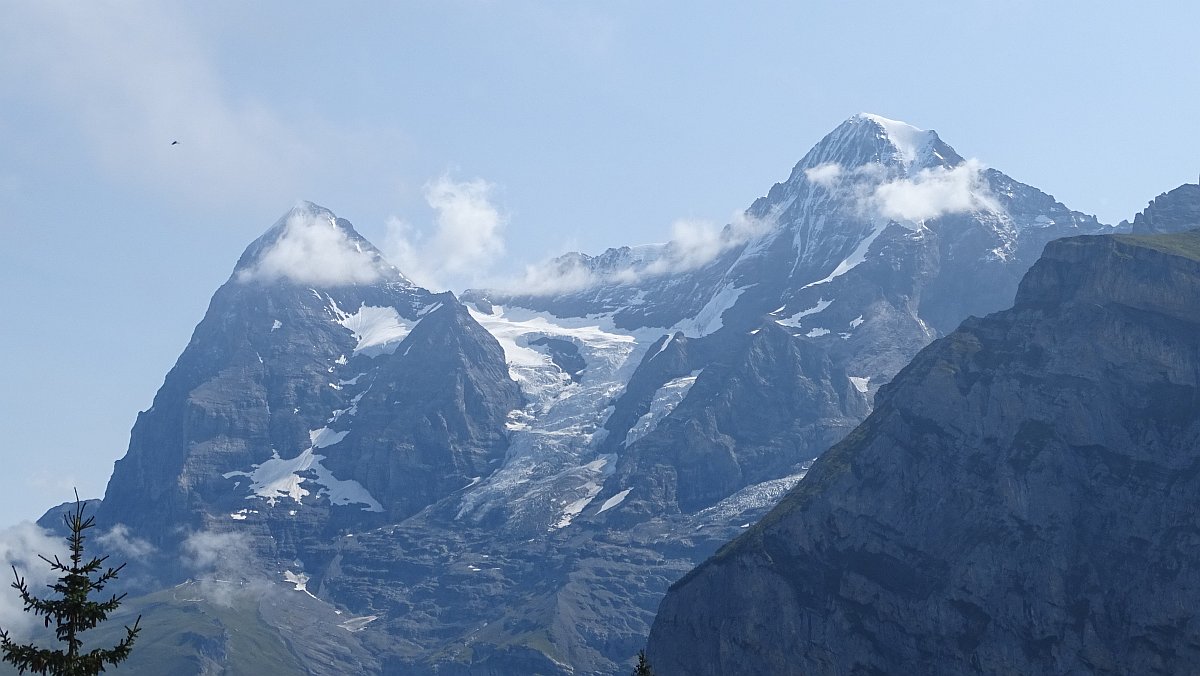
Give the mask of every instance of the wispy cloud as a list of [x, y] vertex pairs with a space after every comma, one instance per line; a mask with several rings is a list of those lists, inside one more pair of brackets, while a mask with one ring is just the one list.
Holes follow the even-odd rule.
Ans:
[[50, 111], [65, 124], [46, 128], [71, 135], [69, 139], [43, 139], [50, 143], [77, 143], [108, 173], [126, 183], [136, 183], [193, 201], [207, 200], [273, 202], [295, 199], [299, 178], [329, 164], [335, 133], [316, 124], [287, 118], [251, 94], [236, 94], [218, 71], [193, 18], [176, 6], [156, 2], [78, 3], [61, 0], [19, 1], [6, 5], [4, 22], [0, 22], [0, 74], [9, 92], [19, 92], [23, 105]]
[[258, 595], [270, 583], [255, 571], [259, 570], [254, 559], [249, 537], [242, 533], [204, 530], [189, 535], [181, 545], [181, 561], [194, 575], [200, 592], [205, 599], [218, 605], [229, 606], [238, 598], [248, 594]]
[[422, 286], [439, 289], [465, 285], [483, 278], [505, 251], [504, 231], [508, 219], [494, 202], [495, 185], [481, 178], [459, 182], [447, 174], [426, 184], [423, 191], [425, 199], [434, 212], [433, 224], [427, 229], [418, 228], [403, 219], [393, 218], [388, 225], [388, 234], [384, 247], [387, 257], [399, 267], [404, 274]]
[[381, 262], [348, 237], [331, 217], [299, 209], [290, 213], [280, 237], [263, 252], [254, 266], [239, 272], [238, 279], [243, 282], [266, 281], [287, 278], [297, 283], [321, 286], [335, 286], [372, 283], [381, 279]]
[[775, 218], [756, 218], [738, 211], [726, 226], [720, 227], [710, 221], [680, 219], [671, 225], [671, 240], [664, 244], [639, 247], [628, 257], [606, 266], [599, 265], [596, 259], [577, 254], [569, 254], [539, 264], [526, 266], [522, 278], [503, 284], [507, 292], [540, 295], [572, 292], [602, 284], [636, 284], [646, 279], [701, 268], [728, 251], [744, 244], [774, 228]]
[[109, 530], [97, 536], [96, 540], [105, 554], [111, 554], [121, 560], [144, 560], [157, 551], [152, 544], [145, 540], [132, 535], [126, 525], [117, 523]]

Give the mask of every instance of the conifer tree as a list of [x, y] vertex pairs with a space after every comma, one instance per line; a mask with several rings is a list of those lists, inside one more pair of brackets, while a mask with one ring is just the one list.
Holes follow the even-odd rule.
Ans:
[[647, 661], [644, 650], [640, 650], [638, 654], [638, 662], [631, 676], [654, 676], [654, 672]]
[[104, 671], [106, 665], [115, 665], [127, 659], [140, 628], [140, 615], [132, 627], [126, 626], [126, 636], [113, 648], [82, 651], [81, 634], [106, 620], [109, 614], [118, 608], [125, 595], [114, 595], [108, 600], [98, 601], [88, 598], [95, 592], [101, 592], [108, 583], [117, 578], [124, 565], [104, 568], [107, 556], [84, 560], [85, 531], [95, 525], [93, 516], [84, 516], [85, 506], [77, 494], [74, 510], [63, 513], [64, 521], [71, 534], [67, 536], [71, 554], [67, 562], [38, 555], [55, 571], [61, 573], [57, 583], [50, 586], [58, 598], [42, 599], [32, 594], [26, 582], [13, 567], [15, 580], [11, 586], [18, 590], [26, 611], [43, 618], [46, 628], [54, 623], [56, 637], [64, 649], [59, 650], [14, 642], [6, 630], [0, 628], [0, 649], [3, 653], [2, 661], [14, 664], [22, 675], [27, 671], [45, 676], [93, 676]]

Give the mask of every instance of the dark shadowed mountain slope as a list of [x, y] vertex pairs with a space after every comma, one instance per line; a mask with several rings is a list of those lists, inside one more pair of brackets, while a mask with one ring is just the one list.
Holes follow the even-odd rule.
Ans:
[[1023, 280], [1013, 309], [972, 320], [925, 349], [877, 397], [875, 410], [864, 423], [814, 464], [806, 479], [763, 520], [675, 585], [664, 600], [651, 632], [649, 655], [658, 674], [1072, 673], [1189, 674], [1200, 661], [1200, 536], [1194, 508], [1200, 498], [1200, 230], [1177, 235], [1076, 237], [1053, 242]]

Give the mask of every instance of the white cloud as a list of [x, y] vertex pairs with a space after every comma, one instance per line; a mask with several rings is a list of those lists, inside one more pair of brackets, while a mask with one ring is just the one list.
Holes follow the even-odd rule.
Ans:
[[843, 169], [841, 165], [835, 162], [828, 162], [805, 170], [805, 174], [808, 180], [821, 186], [826, 188], [830, 188], [836, 184], [843, 174]]
[[729, 224], [721, 228], [709, 221], [680, 219], [671, 225], [672, 239], [665, 244], [642, 247], [627, 264], [613, 269], [597, 271], [588, 265], [582, 256], [567, 255], [540, 264], [527, 266], [521, 279], [505, 285], [509, 292], [541, 295], [568, 293], [604, 283], [635, 284], [647, 278], [697, 269], [710, 263], [722, 254], [770, 230], [775, 222], [773, 218], [760, 219], [738, 211]]
[[239, 272], [238, 279], [243, 282], [266, 281], [287, 278], [297, 283], [319, 286], [339, 286], [353, 284], [368, 284], [381, 279], [381, 263], [371, 253], [364, 251], [359, 243], [352, 241], [330, 216], [298, 209], [289, 214], [281, 236], [262, 253], [253, 268]]
[[129, 529], [123, 524], [118, 523], [109, 530], [97, 536], [96, 541], [103, 549], [105, 554], [112, 553], [117, 559], [126, 560], [143, 560], [156, 551], [155, 547], [147, 541], [130, 534]]
[[181, 562], [193, 572], [201, 595], [208, 601], [224, 606], [230, 606], [236, 598], [247, 594], [256, 595], [269, 583], [254, 571], [260, 570], [255, 564], [249, 537], [242, 533], [209, 531], [205, 530], [190, 534], [181, 545]]
[[579, 256], [567, 255], [550, 261], [525, 266], [524, 274], [518, 282], [507, 285], [513, 292], [537, 295], [547, 295], [574, 292], [597, 284], [599, 280]]
[[[67, 547], [64, 539], [55, 536], [30, 522], [23, 522], [0, 531], [0, 570], [11, 574], [13, 565], [25, 580], [30, 590], [36, 595], [45, 596], [47, 591], [46, 585], [57, 580], [57, 576], [37, 555], [43, 555], [53, 559], [55, 555], [62, 557], [67, 556]], [[15, 637], [24, 640], [44, 628], [41, 621], [26, 612], [16, 591], [4, 583], [0, 597], [0, 627], [11, 632]]]
[[393, 218], [389, 223], [385, 249], [389, 258], [412, 280], [429, 288], [447, 288], [451, 285], [459, 286], [481, 279], [505, 251], [504, 230], [508, 219], [493, 202], [494, 185], [482, 179], [456, 181], [447, 174], [424, 185], [424, 198], [435, 214], [431, 231], [426, 232], [401, 219]]
[[972, 159], [950, 169], [939, 167], [923, 169], [916, 176], [888, 181], [877, 186], [870, 197], [870, 206], [884, 217], [901, 222], [919, 222], [952, 213], [1000, 210], [999, 204], [989, 192], [981, 174], [984, 165]]

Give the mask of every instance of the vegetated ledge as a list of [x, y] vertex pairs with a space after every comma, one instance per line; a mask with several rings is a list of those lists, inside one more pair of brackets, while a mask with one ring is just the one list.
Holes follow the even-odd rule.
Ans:
[[1200, 222], [1195, 229], [1178, 233], [1158, 235], [1116, 235], [1112, 237], [1117, 241], [1195, 260], [1200, 261]]
[[1071, 237], [1050, 242], [1039, 259], [1021, 281], [1013, 308], [1054, 306], [1066, 303], [1118, 305], [1194, 322], [1200, 320], [1200, 229], [1180, 233], [1161, 235], [1106, 235]]

